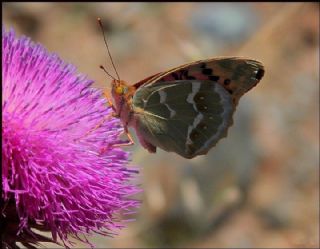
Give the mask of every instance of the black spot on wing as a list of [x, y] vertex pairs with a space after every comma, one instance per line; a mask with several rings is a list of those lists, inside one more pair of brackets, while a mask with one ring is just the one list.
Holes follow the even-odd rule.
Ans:
[[207, 94], [204, 92], [198, 92], [194, 97], [194, 101], [197, 103], [203, 102], [204, 101]]
[[198, 110], [198, 111], [203, 112], [207, 111], [208, 110], [208, 106], [204, 104], [197, 103], [196, 106]]
[[265, 71], [263, 69], [259, 69], [256, 75], [256, 79], [259, 80], [261, 80], [264, 75]]
[[203, 68], [201, 69], [206, 68], [206, 63], [204, 61], [202, 64], [201, 62], [200, 68]]
[[189, 76], [188, 73], [189, 71], [184, 69], [180, 71], [181, 76], [181, 80], [183, 78], [187, 78]]
[[229, 85], [231, 81], [230, 79], [225, 79], [224, 81], [224, 85]]
[[208, 80], [217, 81], [221, 78], [218, 76], [213, 75], [208, 77], [210, 79]]
[[206, 123], [202, 122], [198, 124], [197, 129], [203, 130], [207, 130], [208, 129], [208, 125]]
[[194, 129], [190, 134], [190, 138], [193, 142], [194, 141], [200, 136], [200, 133], [196, 130], [198, 129]]
[[202, 74], [207, 75], [212, 75], [213, 70], [210, 68], [205, 68], [203, 69], [202, 70]]
[[173, 72], [171, 75], [172, 75], [172, 76], [175, 80], [179, 80], [179, 75], [178, 74]]
[[195, 80], [197, 78], [193, 76], [189, 76], [185, 78], [188, 80]]

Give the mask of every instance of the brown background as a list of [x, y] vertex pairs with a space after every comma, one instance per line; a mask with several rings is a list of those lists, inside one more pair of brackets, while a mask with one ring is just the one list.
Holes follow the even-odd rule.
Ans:
[[[137, 197], [144, 203], [134, 216], [137, 221], [131, 222], [113, 239], [100, 236], [91, 237], [98, 247], [168, 247], [319, 247], [319, 5], [315, 3], [74, 3], [5, 3], [2, 9], [3, 21], [6, 28], [13, 27], [19, 35], [25, 34], [65, 60], [77, 66], [80, 71], [96, 81], [95, 86], [101, 88], [110, 86], [106, 75], [97, 67], [107, 61], [106, 49], [95, 18], [102, 17], [113, 57], [121, 78], [133, 83], [153, 74], [194, 60], [224, 55], [248, 56], [263, 62], [266, 68], [266, 74], [260, 84], [241, 99], [235, 117], [235, 124], [231, 127], [227, 138], [221, 140], [208, 155], [189, 160], [158, 150], [157, 154], [149, 154], [137, 143], [128, 150], [133, 151], [133, 165], [139, 165], [141, 172], [138, 181], [145, 191]], [[109, 62], [106, 67], [113, 72]]]

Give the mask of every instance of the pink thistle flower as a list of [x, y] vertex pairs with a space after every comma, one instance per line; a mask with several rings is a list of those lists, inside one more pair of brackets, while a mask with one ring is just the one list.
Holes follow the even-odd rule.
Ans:
[[[2, 228], [4, 247], [15, 248], [18, 241], [29, 247], [41, 241], [53, 241], [57, 243], [59, 237], [65, 245], [71, 244], [69, 236], [79, 238], [80, 234], [100, 233], [111, 236], [124, 226], [124, 221], [119, 216], [131, 212], [140, 204], [137, 200], [130, 198], [140, 190], [131, 181], [138, 171], [127, 166], [129, 154], [120, 148], [107, 145], [120, 143], [119, 137], [122, 131], [120, 122], [111, 116], [112, 111], [101, 96], [101, 92], [90, 87], [93, 82], [82, 75], [76, 73], [76, 68], [64, 62], [56, 55], [48, 53], [42, 45], [33, 43], [28, 37], [16, 38], [13, 30], [7, 32], [3, 27], [2, 36], [2, 176], [2, 201], [1, 210], [6, 226]], [[51, 232], [52, 239], [46, 238], [32, 231], [31, 227]], [[93, 129], [105, 117], [110, 117], [98, 129]], [[102, 156], [99, 152], [102, 148], [107, 148]], [[86, 238], [81, 240], [89, 243]]]

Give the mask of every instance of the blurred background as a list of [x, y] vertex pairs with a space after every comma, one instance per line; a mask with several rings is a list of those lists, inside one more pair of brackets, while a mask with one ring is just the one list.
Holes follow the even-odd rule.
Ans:
[[[41, 43], [51, 52], [57, 53], [62, 59], [77, 66], [80, 71], [96, 81], [95, 86], [102, 89], [110, 86], [110, 81], [99, 67], [102, 63], [112, 72], [101, 33], [96, 21], [97, 16], [102, 18], [113, 58], [121, 78], [132, 84], [154, 74], [191, 61], [218, 56], [244, 56], [259, 60], [266, 66], [265, 76], [257, 86], [241, 98], [234, 119], [234, 125], [229, 129], [228, 137], [223, 139], [206, 155], [189, 160], [158, 149], [157, 154], [150, 154], [137, 143], [128, 149], [132, 152], [132, 165], [138, 165], [141, 172], [138, 183], [144, 191], [136, 197], [142, 200], [142, 206], [133, 217], [133, 221], [114, 238], [95, 236], [90, 238], [98, 248], [153, 247], [235, 248], [280, 247], [319, 247], [319, 3], [2, 3], [3, 24], [6, 28], [13, 27], [19, 36], [24, 34]], [[86, 247], [79, 243], [74, 248]]]

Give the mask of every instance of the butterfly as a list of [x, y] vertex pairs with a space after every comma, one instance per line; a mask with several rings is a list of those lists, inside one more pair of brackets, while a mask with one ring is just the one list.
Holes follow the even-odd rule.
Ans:
[[128, 127], [133, 127], [142, 146], [152, 153], [156, 152], [157, 147], [169, 152], [174, 152], [185, 158], [193, 158], [197, 156], [206, 154], [219, 140], [227, 135], [228, 128], [233, 124], [233, 114], [241, 96], [258, 84], [264, 75], [265, 70], [261, 62], [247, 58], [237, 57], [222, 57], [196, 61], [164, 72], [158, 73], [132, 85], [120, 79], [113, 79], [111, 92], [114, 100], [114, 112], [120, 119], [130, 140], [133, 141], [128, 131]]

